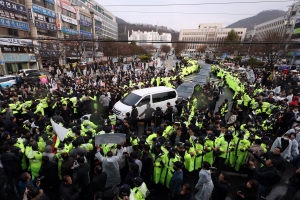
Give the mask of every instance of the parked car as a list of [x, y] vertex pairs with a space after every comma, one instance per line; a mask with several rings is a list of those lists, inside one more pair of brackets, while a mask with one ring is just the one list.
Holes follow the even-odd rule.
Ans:
[[178, 86], [176, 90], [178, 94], [178, 99], [185, 99], [189, 98], [193, 95], [200, 91], [201, 90], [201, 86], [198, 84], [194, 82], [185, 82]]
[[31, 76], [29, 77], [35, 76], [39, 76], [41, 75], [39, 71], [36, 69], [22, 69], [18, 71], [17, 74], [19, 74], [23, 73], [23, 77], [26, 77]]

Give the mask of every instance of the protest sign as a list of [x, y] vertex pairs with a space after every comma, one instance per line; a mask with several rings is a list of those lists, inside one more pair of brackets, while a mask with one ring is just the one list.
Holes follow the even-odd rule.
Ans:
[[95, 138], [95, 144], [99, 145], [104, 144], [112, 143], [117, 144], [122, 144], [122, 142], [124, 142], [126, 135], [126, 134], [119, 133], [115, 133], [113, 134], [106, 134], [96, 135]]
[[53, 128], [53, 129], [57, 135], [60, 140], [63, 141], [65, 138], [68, 132], [68, 129], [65, 128], [51, 120], [51, 124]]

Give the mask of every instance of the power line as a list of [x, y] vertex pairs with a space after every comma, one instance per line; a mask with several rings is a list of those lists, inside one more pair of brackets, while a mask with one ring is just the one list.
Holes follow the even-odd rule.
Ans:
[[130, 5], [126, 4], [112, 5], [102, 5], [105, 7], [127, 7], [131, 6], [140, 7], [149, 7], [147, 6], [156, 7], [174, 6], [188, 6], [205, 5], [220, 5], [237, 4], [249, 4], [266, 3], [273, 3], [290, 2], [295, 0], [284, 0], [274, 1], [270, 0], [272, 1], [248, 1], [240, 2], [242, 1], [230, 2], [214, 2], [216, 3], [210, 2], [201, 3], [187, 4], [157, 4], [149, 5], [151, 4], [144, 5], [138, 4], [140, 5]]
[[[296, 44], [300, 45], [300, 41], [279, 40], [269, 41], [229, 41], [231, 42], [223, 41], [173, 41], [169, 42], [159, 41], [141, 41], [129, 40], [131, 41], [125, 40], [107, 40], [87, 39], [67, 39], [61, 38], [57, 39], [45, 38], [30, 38], [26, 37], [28, 38], [17, 38], [20, 39], [29, 39], [36, 40], [40, 42], [46, 41], [51, 42], [55, 41], [62, 42], [85, 42], [106, 43], [129, 43], [133, 42], [143, 44], [165, 44], [169, 43], [174, 44], [209, 44], [218, 45], [225, 44], [229, 45], [230, 44], [241, 45], [245, 45], [252, 44], [250, 45], [259, 44]], [[64, 44], [67, 45], [69, 44]]]
[[247, 15], [251, 16], [256, 14], [243, 14], [227, 13], [193, 13], [177, 12], [150, 12], [134, 11], [109, 11], [112, 12], [116, 12], [131, 13], [141, 13], [156, 14], [158, 13], [163, 14], [188, 14], [203, 15], [201, 14], [206, 15], [212, 14], [217, 15]]

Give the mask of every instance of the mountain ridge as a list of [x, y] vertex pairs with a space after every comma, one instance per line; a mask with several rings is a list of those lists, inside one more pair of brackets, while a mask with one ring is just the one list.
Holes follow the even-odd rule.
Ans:
[[251, 17], [245, 18], [237, 21], [227, 26], [226, 28], [247, 28], [247, 31], [255, 29], [254, 28], [255, 24], [260, 24], [268, 21], [274, 19], [281, 17], [287, 14], [286, 13], [286, 12], [282, 10], [265, 10]]

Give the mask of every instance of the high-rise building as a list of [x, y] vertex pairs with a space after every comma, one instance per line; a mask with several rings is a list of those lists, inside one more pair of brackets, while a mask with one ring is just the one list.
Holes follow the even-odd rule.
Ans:
[[[171, 33], [162, 33], [161, 35], [157, 32], [152, 31], [150, 32], [145, 31], [143, 32], [139, 30], [140, 31], [132, 31], [132, 33], [130, 36], [128, 30], [128, 41], [135, 41], [137, 45], [150, 45], [150, 44], [156, 47], [156, 48], [160, 48], [161, 45], [167, 45], [172, 46], [171, 41], [172, 37]], [[154, 42], [161, 42], [159, 43], [152, 43]]]
[[[204, 23], [199, 25], [198, 29], [184, 29], [180, 30], [179, 38], [179, 42], [180, 41], [192, 42], [185, 45], [185, 52], [194, 53], [195, 53], [197, 48], [204, 45], [211, 46], [215, 46], [220, 42], [224, 41], [226, 38], [228, 34], [232, 29], [238, 34], [240, 42], [241, 41], [243, 41], [245, 37], [247, 28], [224, 28], [222, 27], [222, 23]], [[211, 44], [205, 44], [208, 42], [214, 42]], [[192, 43], [194, 42], [200, 42], [198, 43]]]
[[16, 0], [12, 1], [6, 0], [0, 0], [0, 74], [11, 74], [22, 68], [28, 68], [35, 65], [36, 61], [35, 55], [32, 46], [32, 40], [24, 39], [29, 37], [29, 33], [31, 28], [28, 22], [27, 10], [25, 6], [25, 0]]

